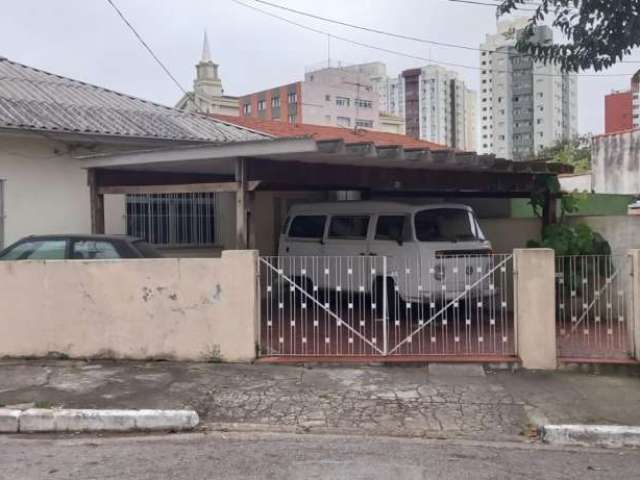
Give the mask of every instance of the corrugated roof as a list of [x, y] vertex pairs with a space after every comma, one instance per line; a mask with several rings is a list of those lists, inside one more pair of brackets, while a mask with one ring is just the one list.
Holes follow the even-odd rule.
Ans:
[[0, 57], [0, 128], [99, 135], [133, 138], [222, 143], [264, 139], [270, 137], [241, 127], [216, 120], [204, 115], [184, 112], [100, 87], [46, 72]]
[[291, 124], [283, 121], [271, 120], [263, 120], [255, 118], [215, 114], [214, 117], [224, 121], [279, 137], [311, 137], [317, 141], [341, 139], [347, 144], [372, 143], [377, 146], [401, 146], [405, 148], [419, 148], [433, 150], [448, 150], [449, 147], [427, 141], [417, 139], [404, 135], [378, 131], [362, 129], [354, 130], [355, 129], [307, 124]]

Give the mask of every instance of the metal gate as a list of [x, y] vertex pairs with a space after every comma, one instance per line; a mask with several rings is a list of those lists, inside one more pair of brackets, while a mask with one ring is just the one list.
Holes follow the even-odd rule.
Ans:
[[441, 256], [431, 260], [368, 256], [346, 257], [260, 257], [261, 324], [260, 351], [261, 356], [355, 357], [380, 356], [463, 356], [468, 359], [515, 357], [513, 306], [512, 255], [464, 255], [460, 256]]
[[558, 354], [561, 359], [605, 359], [616, 360], [629, 359], [631, 352], [630, 346], [631, 338], [629, 330], [632, 322], [628, 321], [631, 308], [627, 301], [631, 298], [630, 263], [629, 258], [623, 256], [603, 255], [556, 257], [556, 327]]

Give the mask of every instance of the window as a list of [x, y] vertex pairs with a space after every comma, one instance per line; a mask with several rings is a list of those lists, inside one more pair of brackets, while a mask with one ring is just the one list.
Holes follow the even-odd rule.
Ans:
[[288, 103], [290, 104], [297, 103], [297, 93], [295, 92], [289, 92], [288, 95]]
[[215, 193], [185, 193], [183, 194], [131, 194], [126, 196], [126, 229], [128, 235], [144, 239], [152, 245], [173, 246], [209, 246], [215, 244], [216, 219], [215, 210]]
[[325, 97], [325, 101], [331, 101], [331, 96], [328, 94], [326, 94]]
[[354, 103], [356, 107], [361, 108], [366, 108], [371, 109], [373, 106], [372, 101], [368, 100], [359, 99], [355, 99]]
[[87, 240], [85, 241], [78, 241], [74, 242], [72, 250], [72, 259], [83, 259], [87, 260], [98, 259], [113, 259], [122, 258], [112, 243], [104, 241], [95, 241]]
[[257, 103], [257, 111], [264, 111], [266, 107], [266, 102], [263, 98], [263, 100], [259, 100]]
[[350, 127], [351, 123], [351, 119], [349, 117], [345, 117], [340, 116], [336, 117], [336, 122], [338, 126], [343, 127]]
[[329, 237], [335, 239], [348, 239], [353, 240], [366, 239], [369, 222], [369, 216], [335, 216], [337, 217], [332, 217], [329, 229]]
[[373, 121], [371, 120], [364, 120], [358, 119], [354, 122], [357, 127], [368, 128], [373, 128]]
[[273, 96], [271, 100], [271, 104], [272, 108], [280, 108], [280, 96]]
[[32, 241], [26, 241], [19, 244], [4, 254], [2, 260], [60, 260], [65, 259], [66, 255], [67, 240], [34, 240]]
[[427, 242], [476, 240], [477, 239], [475, 226], [470, 213], [466, 210], [461, 209], [443, 208], [424, 210], [415, 215], [415, 226], [416, 236], [419, 241]]
[[336, 104], [337, 106], [344, 107], [349, 107], [350, 105], [350, 98], [346, 97], [336, 96], [335, 98]]
[[251, 113], [251, 104], [249, 103], [245, 103], [247, 104], [243, 104], [243, 114], [246, 115], [250, 115]]
[[404, 239], [405, 225], [405, 216], [395, 215], [389, 215], [387, 216], [379, 216], [377, 222], [375, 237], [376, 240], [391, 241], [399, 241]]
[[303, 215], [301, 216], [296, 216], [291, 223], [289, 230], [289, 237], [296, 238], [323, 239], [326, 220], [326, 216], [307, 216]]
[[297, 120], [297, 115], [294, 113], [288, 115], [288, 122], [292, 124], [295, 124]]

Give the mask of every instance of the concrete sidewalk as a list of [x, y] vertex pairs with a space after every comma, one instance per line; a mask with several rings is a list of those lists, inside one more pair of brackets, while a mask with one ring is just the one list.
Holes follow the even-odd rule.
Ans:
[[0, 405], [28, 407], [113, 408], [196, 409], [205, 428], [251, 430], [321, 432], [436, 437], [463, 437], [498, 440], [528, 437], [532, 423], [543, 421], [555, 423], [596, 423], [640, 425], [640, 379], [621, 376], [593, 376], [570, 372], [543, 373], [488, 371], [474, 365], [417, 367], [313, 367], [151, 362], [0, 361]]

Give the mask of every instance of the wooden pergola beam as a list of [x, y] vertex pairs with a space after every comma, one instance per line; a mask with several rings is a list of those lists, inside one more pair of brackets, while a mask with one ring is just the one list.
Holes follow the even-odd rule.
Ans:
[[218, 183], [201, 183], [181, 184], [159, 185], [130, 185], [108, 186], [99, 187], [97, 191], [101, 194], [159, 194], [182, 193], [212, 193], [235, 192], [240, 188], [239, 182], [220, 182]]

